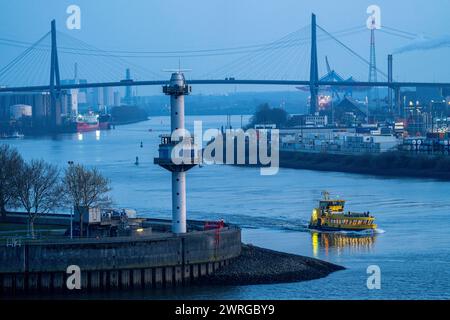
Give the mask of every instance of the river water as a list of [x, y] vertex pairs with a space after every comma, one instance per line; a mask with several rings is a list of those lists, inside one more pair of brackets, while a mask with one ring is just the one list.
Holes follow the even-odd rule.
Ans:
[[[94, 298], [153, 299], [158, 298], [211, 299], [444, 299], [450, 298], [450, 182], [423, 179], [389, 178], [343, 173], [287, 169], [281, 169], [275, 176], [261, 176], [258, 168], [249, 168], [216, 165], [193, 169], [187, 175], [188, 219], [222, 219], [243, 226], [243, 242], [282, 251], [314, 257], [342, 265], [347, 268], [322, 279], [298, 283], [242, 286], [192, 287], [148, 291], [90, 294], [81, 297]], [[115, 130], [6, 141], [17, 147], [26, 159], [41, 158], [65, 168], [68, 161], [97, 166], [112, 182], [112, 195], [118, 207], [136, 208], [142, 216], [171, 218], [170, 174], [153, 163], [161, 133], [169, 133], [169, 117], [155, 117], [148, 121], [124, 126], [117, 126]], [[317, 204], [324, 189], [347, 200], [347, 208], [353, 211], [369, 211], [376, 216], [380, 231], [376, 235], [322, 234], [312, 233], [306, 229], [312, 208]], [[218, 128], [226, 123], [226, 116], [186, 117], [187, 127], [192, 128], [194, 120], [202, 120], [204, 128]], [[368, 276], [367, 267], [375, 264], [381, 269], [381, 289], [369, 290], [366, 284]], [[233, 126], [240, 126], [241, 118], [232, 117]], [[136, 156], [139, 157], [139, 165], [134, 164]]]

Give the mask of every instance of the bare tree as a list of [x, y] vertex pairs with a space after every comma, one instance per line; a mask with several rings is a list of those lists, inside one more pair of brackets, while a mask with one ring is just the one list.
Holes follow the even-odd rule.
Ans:
[[19, 173], [20, 169], [23, 164], [23, 160], [21, 156], [15, 148], [12, 148], [8, 145], [5, 144], [0, 146], [0, 210], [2, 218], [6, 217], [7, 207], [10, 206], [16, 207], [16, 197], [13, 191], [13, 184], [15, 180], [15, 176]]
[[90, 169], [80, 165], [74, 165], [72, 164], [66, 169], [63, 183], [65, 190], [66, 200], [73, 206], [75, 211], [79, 216], [80, 232], [80, 236], [83, 236], [83, 216], [82, 211], [84, 208], [99, 207], [104, 207], [111, 204], [111, 200], [108, 195], [110, 189], [110, 181], [106, 178], [95, 168]]
[[49, 212], [62, 204], [62, 188], [59, 177], [59, 171], [57, 167], [42, 160], [33, 160], [29, 163], [24, 163], [20, 171], [15, 180], [14, 190], [21, 206], [25, 209], [28, 214], [29, 230], [32, 237], [35, 238], [34, 223], [37, 217], [41, 215]]

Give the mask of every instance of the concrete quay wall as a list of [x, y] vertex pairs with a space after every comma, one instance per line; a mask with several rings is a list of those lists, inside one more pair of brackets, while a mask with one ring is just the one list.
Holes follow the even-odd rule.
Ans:
[[195, 231], [182, 235], [176, 235], [169, 233], [159, 233], [152, 236], [92, 239], [80, 239], [57, 241], [31, 241], [13, 246], [4, 245], [0, 246], [0, 287], [2, 292], [34, 290], [66, 290], [67, 266], [78, 265], [81, 271], [82, 289], [130, 288], [157, 287], [187, 284], [202, 276], [210, 274], [241, 254], [241, 232], [239, 228], [229, 226], [219, 230]]

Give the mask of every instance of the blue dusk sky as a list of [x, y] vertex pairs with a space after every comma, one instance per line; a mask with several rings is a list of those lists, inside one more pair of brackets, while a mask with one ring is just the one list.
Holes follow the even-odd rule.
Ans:
[[[317, 15], [318, 24], [331, 33], [342, 30], [361, 30], [352, 34], [338, 38], [365, 59], [369, 59], [370, 30], [364, 28], [368, 16], [367, 7], [374, 4], [380, 6], [382, 31], [376, 31], [377, 63], [380, 70], [386, 71], [387, 54], [394, 53], [394, 67], [395, 79], [403, 81], [450, 81], [450, 0], [379, 0], [375, 1], [357, 0], [196, 0], [43, 0], [2, 0], [0, 4], [0, 68], [5, 65], [26, 48], [19, 46], [10, 46], [12, 40], [28, 43], [36, 41], [50, 29], [50, 21], [55, 18], [57, 29], [64, 34], [106, 51], [159, 52], [214, 49], [258, 45], [273, 42], [309, 24], [312, 11]], [[188, 77], [197, 78], [206, 75], [246, 55], [245, 54], [191, 57], [186, 54], [170, 54], [169, 57], [122, 57], [123, 61], [130, 61], [132, 71], [141, 67], [155, 73], [154, 78], [164, 74], [162, 69], [178, 67], [179, 61], [184, 68], [193, 69]], [[275, 54], [255, 63], [259, 78], [283, 77], [303, 79], [308, 76], [309, 61], [308, 46], [304, 45], [296, 56], [295, 48], [290, 54]], [[342, 48], [337, 48], [332, 41], [323, 41], [318, 44], [320, 73], [327, 72], [323, 56], [328, 56], [331, 66], [344, 76], [367, 80], [368, 68]], [[67, 10], [68, 5], [78, 5], [81, 10], [81, 30], [70, 30], [66, 28]], [[199, 88], [197, 92], [224, 92], [236, 89], [225, 87]], [[86, 55], [79, 63], [79, 72], [83, 75], [83, 68], [90, 69], [93, 78], [97, 77], [93, 67], [83, 66]], [[63, 76], [68, 77], [72, 66], [61, 66]], [[401, 35], [411, 34], [405, 37], [393, 36], [394, 29], [402, 31]], [[228, 69], [235, 73], [251, 66], [244, 63], [241, 70]], [[299, 35], [309, 36], [309, 30], [305, 29]], [[90, 61], [104, 58], [95, 56]], [[64, 38], [58, 42], [63, 47]]]

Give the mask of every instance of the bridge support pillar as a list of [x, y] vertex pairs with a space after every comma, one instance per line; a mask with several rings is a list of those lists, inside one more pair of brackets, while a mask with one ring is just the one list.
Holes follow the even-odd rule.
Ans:
[[317, 35], [316, 31], [317, 27], [316, 22], [316, 15], [312, 13], [311, 30], [311, 53], [310, 76], [310, 106], [309, 113], [312, 114], [316, 113], [318, 109], [318, 72], [317, 49]]
[[51, 20], [51, 52], [50, 75], [50, 96], [51, 104], [50, 108], [51, 126], [54, 129], [62, 124], [61, 117], [61, 104], [59, 100], [60, 98], [60, 75], [58, 57], [57, 51], [56, 34], [56, 24], [55, 20]]
[[402, 106], [401, 95], [400, 87], [395, 87], [394, 91], [395, 107], [397, 111], [398, 116], [402, 116], [404, 115], [404, 111]]
[[[392, 54], [389, 54], [388, 57], [388, 82], [391, 83], [393, 82], [393, 58]], [[392, 87], [388, 87], [388, 102], [389, 112], [394, 112], [392, 97], [393, 97], [392, 91]]]

